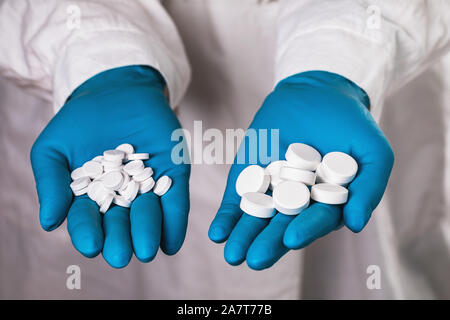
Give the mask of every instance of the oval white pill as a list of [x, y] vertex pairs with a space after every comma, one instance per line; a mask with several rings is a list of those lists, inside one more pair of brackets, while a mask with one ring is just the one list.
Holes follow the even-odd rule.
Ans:
[[300, 182], [292, 181], [283, 181], [276, 186], [273, 191], [273, 195], [274, 205], [277, 210], [282, 213], [288, 215], [295, 215], [299, 213], [303, 210], [308, 207], [310, 200], [310, 194], [309, 190], [306, 185]]
[[122, 161], [125, 157], [125, 152], [120, 150], [105, 150], [103, 154], [104, 160], [109, 161], [115, 162]]
[[130, 161], [135, 160], [148, 160], [149, 158], [149, 153], [131, 153], [133, 154], [128, 154], [126, 155], [126, 159]]
[[123, 180], [123, 176], [121, 172], [119, 171], [110, 171], [112, 172], [105, 173], [102, 177], [101, 181], [105, 187], [115, 190], [118, 190], [119, 188], [122, 184]]
[[280, 160], [272, 162], [265, 168], [266, 173], [271, 176], [270, 177], [270, 183], [269, 188], [272, 190], [279, 183], [283, 181], [284, 180], [280, 178], [280, 169], [283, 167], [288, 166], [288, 162], [285, 160]]
[[93, 181], [93, 182], [89, 184], [87, 192], [88, 195], [91, 200], [96, 201], [98, 200], [100, 195], [102, 192], [102, 190], [106, 191], [106, 189], [100, 181]]
[[116, 147], [116, 150], [118, 150], [122, 151], [127, 154], [131, 154], [134, 153], [134, 148], [131, 144], [125, 143]]
[[82, 167], [85, 172], [88, 176], [92, 178], [96, 178], [102, 175], [103, 171], [102, 163], [101, 165], [99, 162], [93, 161], [88, 161], [84, 163]]
[[324, 183], [320, 183], [315, 185], [311, 187], [311, 198], [318, 202], [329, 204], [342, 204], [347, 202], [348, 196], [348, 190], [341, 186], [334, 184]]
[[242, 170], [238, 177], [236, 181], [236, 192], [241, 196], [248, 192], [258, 192], [265, 193], [267, 190], [270, 183], [270, 176], [266, 173], [265, 169], [257, 165], [251, 165]]
[[141, 182], [140, 181], [139, 189], [139, 193], [146, 193], [150, 191], [155, 185], [155, 182], [153, 178], [151, 177], [149, 177], [149, 178]]
[[322, 158], [319, 152], [314, 148], [306, 144], [300, 143], [291, 143], [288, 148], [285, 155], [286, 160], [290, 163], [291, 166], [306, 170], [314, 171], [317, 167], [320, 162], [321, 162]]
[[122, 207], [129, 208], [131, 205], [131, 201], [130, 201], [124, 197], [120, 195], [115, 195], [113, 199], [113, 203]]
[[301, 182], [309, 186], [314, 185], [316, 178], [316, 174], [313, 172], [296, 168], [292, 167], [283, 167], [280, 171], [280, 178], [284, 180], [287, 180]]
[[144, 164], [142, 160], [135, 160], [126, 164], [123, 168], [126, 173], [132, 176], [139, 174], [144, 170]]
[[153, 173], [153, 171], [151, 167], [146, 167], [142, 172], [138, 174], [133, 176], [133, 179], [138, 182], [141, 182], [151, 177]]
[[241, 199], [240, 206], [241, 210], [250, 215], [261, 218], [270, 218], [274, 216], [276, 212], [274, 206], [273, 200], [270, 196], [263, 193], [255, 192], [249, 192], [244, 194], [243, 194]]
[[105, 197], [101, 203], [99, 211], [104, 214], [110, 207], [114, 199], [114, 193], [108, 193], [106, 197]]
[[72, 171], [71, 176], [72, 180], [76, 180], [80, 178], [88, 176], [86, 172], [84, 171], [83, 167], [79, 167]]
[[323, 180], [330, 183], [339, 184], [346, 184], [352, 181], [356, 174], [358, 170], [358, 165], [354, 158], [347, 154], [342, 152], [330, 152], [325, 155], [321, 163], [320, 168]]
[[161, 176], [156, 182], [154, 187], [153, 192], [159, 196], [162, 196], [168, 191], [172, 184], [172, 181], [170, 177], [166, 176]]
[[74, 191], [80, 190], [88, 186], [91, 181], [89, 177], [83, 177], [75, 180], [70, 184], [70, 188]]

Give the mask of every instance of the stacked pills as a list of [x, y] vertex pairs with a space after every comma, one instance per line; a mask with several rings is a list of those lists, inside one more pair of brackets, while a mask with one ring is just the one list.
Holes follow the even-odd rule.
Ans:
[[[309, 206], [311, 198], [317, 202], [336, 205], [346, 203], [348, 196], [348, 191], [346, 187], [354, 178], [358, 170], [357, 161], [347, 154], [342, 152], [329, 152], [322, 158], [321, 154], [311, 146], [301, 143], [292, 143], [288, 148], [284, 160], [274, 161], [265, 168], [255, 165], [248, 166], [239, 175], [236, 182], [236, 191], [241, 197], [240, 208], [249, 215], [264, 218], [271, 218], [277, 211], [287, 215], [296, 215]], [[272, 190], [272, 196], [266, 193], [269, 189]]]
[[85, 162], [82, 166], [76, 169], [70, 174], [73, 181], [70, 186], [75, 196], [80, 196], [86, 194], [100, 206], [100, 212], [105, 213], [113, 203], [123, 207], [130, 207], [132, 202], [139, 194], [146, 193], [153, 189], [154, 194], [161, 196], [168, 191], [172, 183], [171, 177], [166, 176], [162, 176], [155, 182], [153, 178], [153, 171], [151, 167], [145, 167], [143, 160], [149, 159], [149, 153], [135, 153], [132, 144], [120, 144], [116, 149], [104, 151], [103, 156], [98, 156], [89, 161]]

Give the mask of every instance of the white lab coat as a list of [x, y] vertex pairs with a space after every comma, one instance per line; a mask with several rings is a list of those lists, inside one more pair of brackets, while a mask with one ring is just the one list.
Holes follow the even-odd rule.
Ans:
[[[0, 151], [0, 298], [249, 298], [253, 299], [344, 298], [450, 298], [448, 271], [450, 267], [450, 176], [448, 171], [449, 153], [450, 56], [446, 54], [450, 40], [450, 1], [440, 1], [266, 1], [262, 0], [232, 1], [207, 0], [171, 1], [124, 1], [0, 0]], [[135, 257], [126, 269], [114, 270], [100, 257], [86, 259], [73, 249], [65, 225], [50, 233], [43, 232], [38, 223], [38, 204], [28, 154], [33, 141], [72, 91], [85, 80], [103, 70], [130, 64], [146, 64], [157, 68], [166, 79], [170, 101], [185, 128], [192, 132], [194, 120], [202, 120], [203, 129], [246, 128], [265, 97], [279, 80], [302, 71], [320, 69], [338, 73], [354, 81], [368, 93], [372, 102], [371, 110], [393, 145], [396, 162], [386, 194], [367, 227], [359, 235], [342, 228], [301, 251], [291, 251], [270, 269], [256, 272], [245, 266], [231, 267], [223, 260], [223, 246], [212, 243], [206, 234], [221, 200], [229, 166], [198, 164], [192, 167], [191, 190], [191, 211], [186, 240], [180, 252], [171, 258], [160, 252], [152, 263], [142, 265]], [[81, 267], [81, 290], [66, 289], [66, 269], [70, 264]], [[367, 283], [373, 265], [379, 266], [381, 289], [369, 289]], [[73, 27], [80, 12], [80, 28]]]

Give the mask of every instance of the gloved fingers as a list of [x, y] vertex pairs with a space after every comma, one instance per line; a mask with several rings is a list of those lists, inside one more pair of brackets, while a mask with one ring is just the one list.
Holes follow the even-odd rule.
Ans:
[[142, 262], [148, 262], [154, 259], [160, 246], [162, 222], [162, 209], [157, 195], [152, 192], [148, 192], [137, 197], [132, 203], [130, 212], [131, 226], [131, 233], [133, 246], [136, 257]]
[[189, 196], [189, 175], [181, 172], [180, 174], [171, 176], [172, 180], [172, 185], [166, 193], [160, 197], [160, 201], [163, 214], [162, 227], [161, 248], [163, 252], [169, 255], [175, 254], [181, 247], [185, 238], [188, 220], [188, 216], [190, 207]]
[[284, 245], [290, 249], [302, 249], [317, 239], [335, 230], [340, 226], [342, 218], [342, 210], [340, 206], [324, 204], [322, 203], [313, 203], [292, 220], [284, 233], [283, 240]]
[[72, 192], [70, 188], [71, 179], [65, 158], [58, 151], [38, 146], [36, 142], [31, 151], [31, 162], [35, 179], [40, 206], [40, 223], [43, 229], [47, 231], [55, 230], [63, 221], [66, 217], [72, 201]]
[[239, 220], [243, 213], [240, 208], [240, 198], [235, 189], [236, 181], [238, 174], [247, 166], [234, 164], [231, 168], [228, 177], [225, 192], [220, 207], [215, 217], [210, 226], [208, 233], [209, 238], [216, 243], [224, 242], [229, 236], [236, 224]]
[[266, 219], [258, 218], [244, 213], [239, 220], [229, 236], [224, 249], [224, 256], [226, 261], [231, 265], [239, 265], [245, 260], [248, 249], [253, 241], [262, 230], [266, 227], [270, 220]]
[[133, 254], [133, 248], [131, 243], [130, 224], [130, 209], [118, 206], [113, 206], [104, 214], [103, 221], [103, 227], [105, 238], [102, 253], [105, 260], [109, 265], [115, 268], [123, 268], [128, 264]]
[[354, 232], [358, 232], [362, 230], [367, 223], [371, 216], [372, 212], [376, 207], [380, 201], [384, 193], [390, 174], [393, 164], [393, 154], [390, 148], [381, 148], [378, 150], [374, 150], [368, 157], [357, 157], [360, 161], [357, 175], [348, 187], [349, 195], [348, 202], [345, 204], [343, 212], [344, 216], [344, 222], [347, 227]]
[[273, 217], [268, 225], [256, 238], [251, 245], [247, 253], [246, 259], [249, 267], [255, 270], [262, 270], [270, 267], [275, 263], [285, 254], [290, 250], [283, 244], [283, 236], [288, 225], [294, 218], [294, 216], [286, 215], [279, 213]]
[[69, 211], [67, 218], [67, 228], [73, 244], [76, 249], [84, 256], [90, 258], [97, 256], [103, 248], [103, 239], [102, 218], [96, 203], [91, 200], [86, 196], [79, 197], [76, 197]]

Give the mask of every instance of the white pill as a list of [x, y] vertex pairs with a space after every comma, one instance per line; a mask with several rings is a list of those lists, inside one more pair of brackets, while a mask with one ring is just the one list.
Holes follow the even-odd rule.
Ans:
[[140, 174], [144, 169], [144, 163], [140, 160], [135, 160], [126, 164], [123, 168], [124, 171], [128, 174], [132, 176]]
[[146, 167], [142, 172], [138, 174], [133, 176], [133, 179], [138, 182], [142, 182], [142, 181], [146, 180], [152, 176], [153, 172], [152, 168], [150, 167]]
[[273, 200], [270, 196], [263, 193], [255, 192], [249, 192], [244, 194], [243, 194], [241, 199], [240, 206], [241, 210], [250, 215], [261, 218], [270, 218], [274, 216], [276, 212], [274, 206]]
[[126, 160], [130, 161], [135, 160], [148, 160], [149, 158], [149, 154], [147, 153], [135, 153], [131, 154], [127, 154], [126, 156]]
[[72, 171], [71, 176], [72, 180], [76, 180], [80, 178], [88, 176], [86, 175], [88, 174], [84, 171], [83, 167], [79, 167]]
[[102, 213], [106, 213], [106, 212], [110, 207], [114, 199], [115, 195], [114, 193], [110, 193], [102, 200], [99, 211]]
[[87, 186], [83, 188], [78, 190], [73, 190], [74, 195], [76, 196], [80, 196], [87, 193], [88, 189], [89, 186]]
[[131, 154], [134, 153], [134, 149], [132, 145], [127, 143], [123, 143], [125, 144], [122, 144], [117, 147], [116, 146], [116, 150], [118, 150], [122, 151], [127, 154]]
[[318, 202], [329, 204], [342, 204], [347, 202], [348, 196], [348, 190], [340, 185], [325, 183], [320, 183], [315, 185], [311, 189], [311, 198]]
[[126, 188], [123, 190], [119, 190], [119, 193], [127, 199], [127, 200], [132, 201], [135, 199], [138, 193], [139, 189], [139, 183], [135, 182], [136, 181], [131, 180], [128, 184]]
[[352, 181], [356, 174], [358, 170], [358, 166], [356, 161], [352, 157], [345, 153], [341, 152], [330, 152], [324, 156], [320, 166], [321, 173], [323, 180], [329, 183], [337, 184], [342, 185], [346, 184]]
[[103, 154], [104, 160], [114, 162], [122, 161], [125, 157], [125, 152], [120, 150], [105, 150]]
[[241, 196], [248, 192], [258, 192], [265, 193], [269, 187], [270, 181], [270, 176], [266, 173], [265, 169], [257, 165], [250, 165], [243, 170], [239, 175], [236, 181], [236, 192]]
[[119, 190], [122, 190], [126, 188], [131, 179], [129, 175], [125, 172], [124, 171], [122, 172], [123, 176], [123, 181], [120, 187], [119, 186]]
[[122, 207], [129, 208], [131, 205], [131, 201], [130, 201], [124, 197], [120, 195], [115, 195], [113, 199], [113, 203]]
[[123, 165], [119, 165], [121, 166], [115, 166], [111, 167], [107, 166], [104, 167], [104, 172], [106, 173], [114, 171], [122, 171], [123, 169]]
[[70, 186], [73, 191], [77, 191], [82, 189], [88, 186], [91, 181], [89, 177], [83, 177], [78, 179], [77, 179], [73, 181], [70, 185]]
[[107, 191], [106, 189], [100, 181], [93, 181], [93, 182], [89, 184], [87, 192], [88, 195], [91, 200], [96, 201], [98, 200], [101, 193]]
[[286, 160], [289, 162], [291, 166], [306, 170], [315, 171], [322, 158], [320, 154], [317, 150], [310, 146], [302, 143], [293, 143], [289, 145], [289, 146], [285, 155]]
[[119, 167], [122, 165], [122, 160], [108, 161], [110, 160], [103, 159], [101, 162], [101, 163], [104, 168], [108, 168]]
[[274, 205], [277, 210], [282, 213], [288, 215], [295, 215], [299, 213], [303, 210], [308, 207], [310, 200], [310, 194], [309, 190], [306, 185], [300, 182], [292, 181], [283, 181], [276, 186], [273, 191], [273, 195]]
[[154, 187], [153, 192], [159, 196], [162, 196], [168, 191], [172, 184], [172, 181], [170, 177], [166, 176], [161, 176], [156, 182]]
[[107, 173], [103, 175], [101, 180], [104, 186], [111, 189], [116, 190], [118, 190], [122, 184], [123, 180], [123, 176], [121, 172], [119, 171], [113, 171]]
[[103, 156], [98, 156], [94, 157], [91, 161], [100, 162], [100, 163], [104, 160]]
[[88, 161], [84, 163], [82, 167], [85, 172], [88, 176], [92, 178], [96, 178], [102, 175], [103, 171], [103, 167], [102, 166], [99, 162], [93, 161]]
[[288, 162], [284, 160], [279, 160], [277, 161], [271, 162], [265, 169], [266, 173], [271, 176], [270, 177], [270, 182], [269, 189], [273, 190], [274, 187], [279, 183], [283, 181], [284, 180], [280, 178], [280, 169], [283, 167], [288, 166]]
[[146, 193], [150, 191], [155, 185], [155, 182], [153, 178], [151, 177], [149, 177], [149, 178], [141, 182], [140, 181], [139, 188], [139, 193]]
[[313, 172], [305, 170], [292, 167], [283, 167], [280, 171], [280, 178], [284, 180], [287, 180], [301, 182], [309, 186], [314, 185], [316, 178], [316, 174]]

